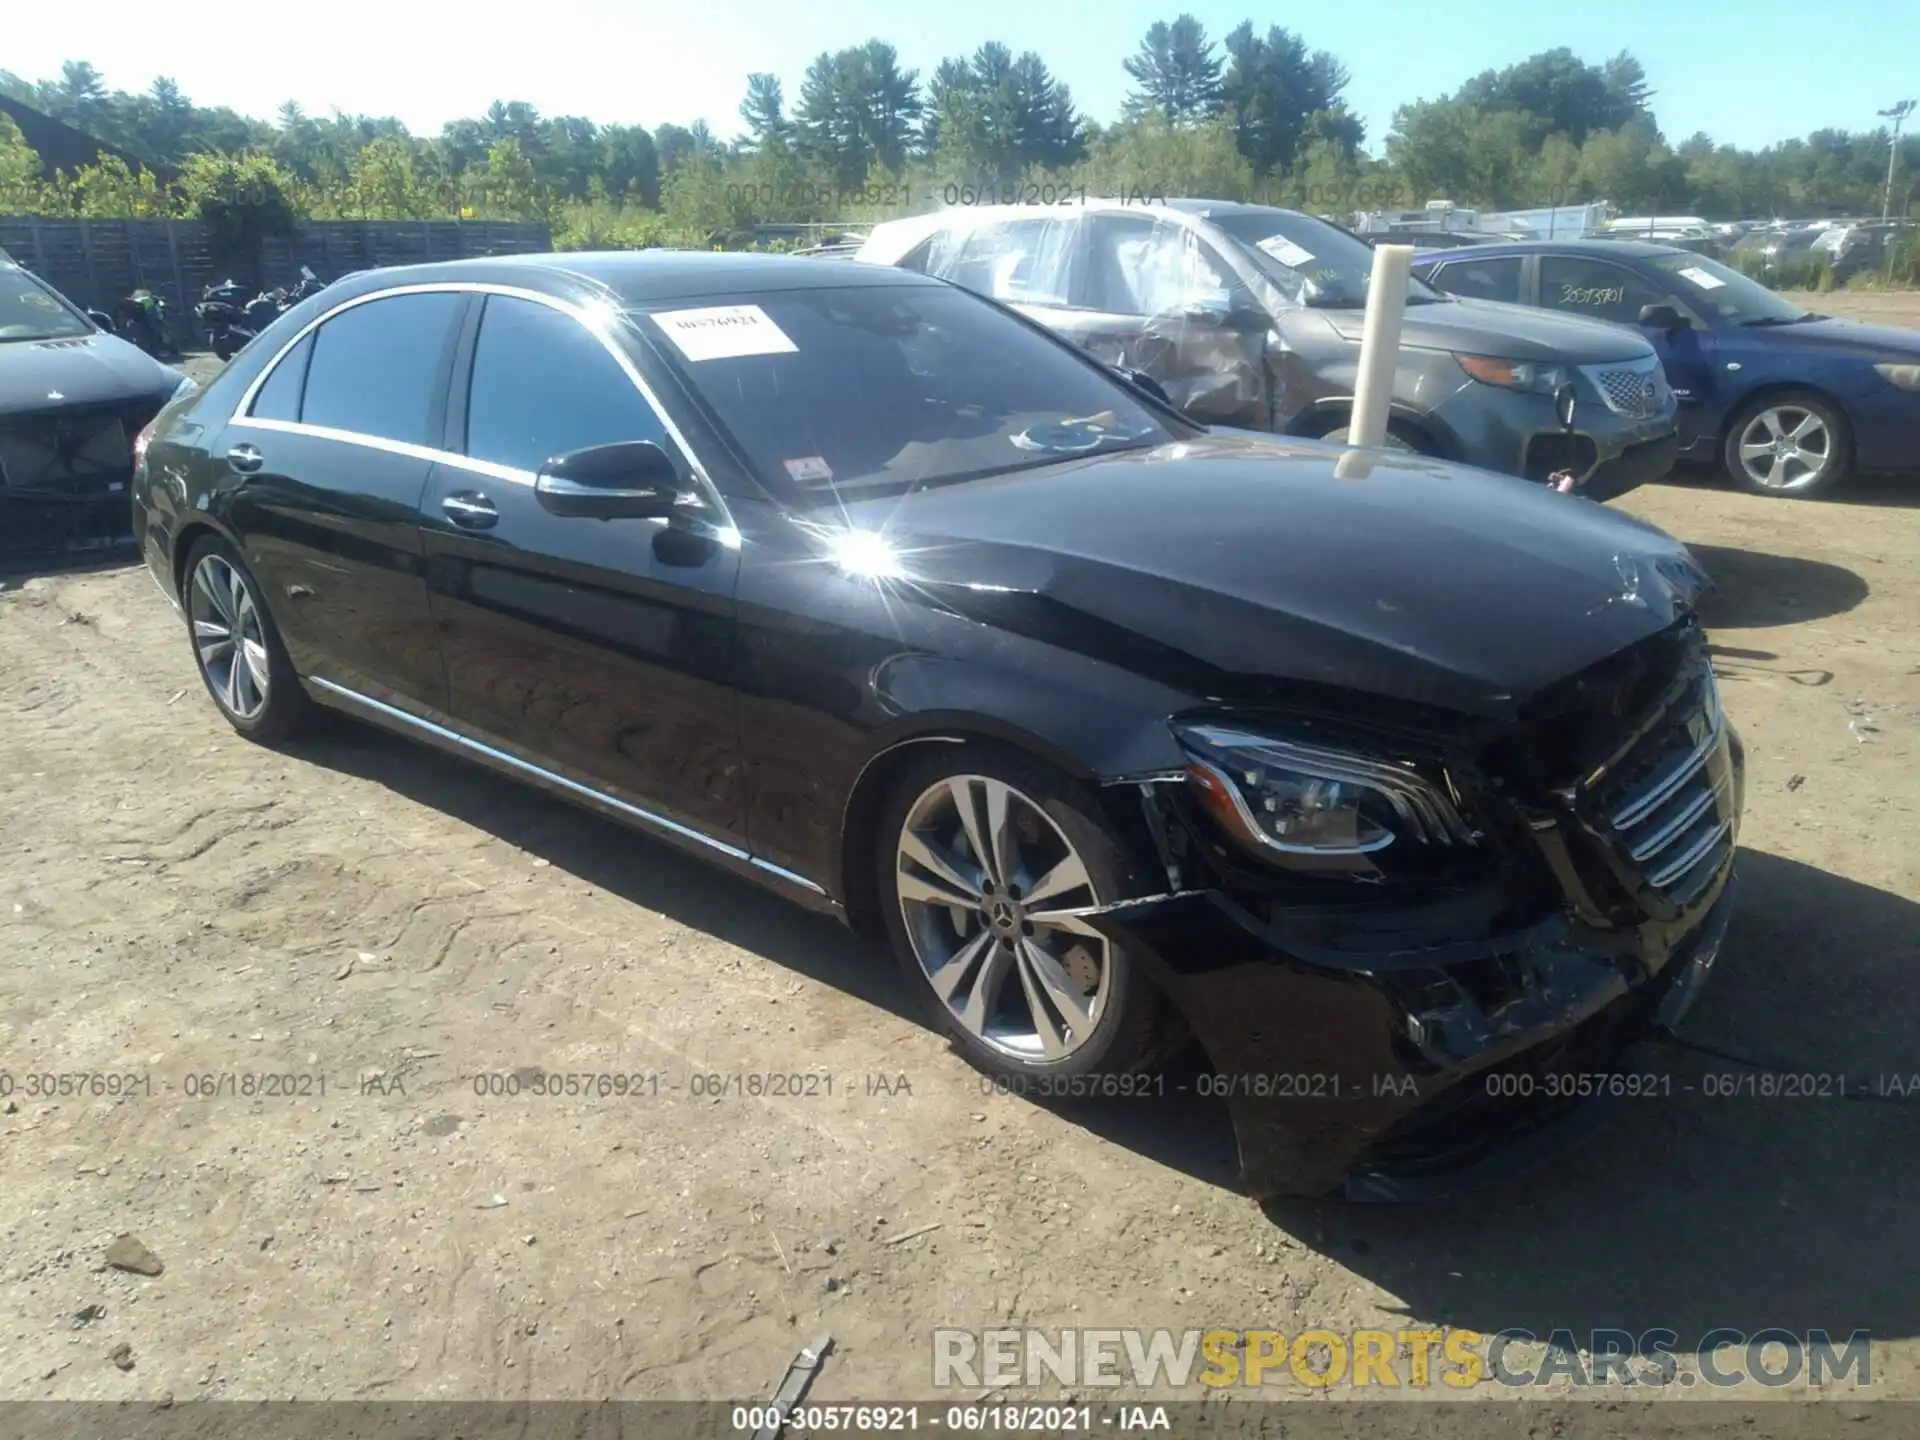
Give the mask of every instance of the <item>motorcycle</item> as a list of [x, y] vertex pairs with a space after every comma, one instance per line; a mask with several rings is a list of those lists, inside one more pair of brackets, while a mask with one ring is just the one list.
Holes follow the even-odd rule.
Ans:
[[157, 358], [176, 353], [176, 348], [168, 321], [164, 299], [141, 286], [118, 301], [115, 312], [115, 329], [120, 336]]
[[292, 289], [277, 287], [247, 298], [246, 289], [230, 279], [219, 285], [204, 287], [201, 303], [194, 308], [210, 347], [223, 362], [233, 356], [283, 313], [326, 286], [311, 269], [303, 265], [299, 282]]

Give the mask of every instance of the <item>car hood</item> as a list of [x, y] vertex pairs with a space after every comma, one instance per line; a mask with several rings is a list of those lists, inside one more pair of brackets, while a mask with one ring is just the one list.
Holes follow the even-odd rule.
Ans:
[[845, 505], [844, 524], [885, 535], [898, 558], [902, 595], [1104, 660], [1207, 699], [1246, 704], [1369, 696], [1411, 701], [1463, 715], [1511, 721], [1529, 696], [1670, 625], [1693, 606], [1709, 582], [1682, 544], [1642, 521], [1516, 478], [1417, 457], [1305, 441], [1215, 436]]
[[1826, 316], [1815, 319], [1782, 325], [1751, 328], [1743, 332], [1750, 335], [1764, 335], [1770, 343], [1779, 343], [1805, 350], [1857, 356], [1870, 351], [1877, 358], [1905, 361], [1920, 360], [1920, 331], [1900, 327]]
[[59, 408], [129, 401], [155, 396], [164, 401], [178, 385], [181, 375], [123, 340], [103, 334], [46, 341], [0, 341], [0, 416]]
[[[1508, 359], [1581, 365], [1650, 359], [1655, 352], [1635, 330], [1610, 323], [1491, 301], [1450, 299], [1407, 305], [1404, 314], [1401, 340], [1403, 345], [1488, 355]], [[1338, 332], [1350, 340], [1360, 341], [1364, 327], [1363, 310], [1324, 310]]]

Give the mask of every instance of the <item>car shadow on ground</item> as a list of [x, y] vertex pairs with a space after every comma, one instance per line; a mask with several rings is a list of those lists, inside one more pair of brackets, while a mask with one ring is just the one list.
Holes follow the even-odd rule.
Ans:
[[[1920, 1232], [1909, 1223], [1920, 1176], [1920, 997], [1911, 981], [1920, 935], [1920, 904], [1777, 856], [1743, 850], [1739, 907], [1714, 979], [1684, 1030], [1685, 1039], [1813, 1077], [1842, 1073], [1883, 1086], [1881, 1099], [1836, 1099], [1831, 1081], [1798, 1084], [1812, 1095], [1759, 1095], [1759, 1072], [1706, 1054], [1664, 1047], [1652, 1055], [1656, 1072], [1670, 1075], [1665, 1096], [1620, 1102], [1599, 1133], [1501, 1186], [1442, 1201], [1392, 1206], [1282, 1200], [1266, 1204], [1269, 1219], [1298, 1246], [1320, 1250], [1396, 1297], [1409, 1315], [1479, 1330], [1674, 1329], [1681, 1350], [1715, 1327], [1868, 1330], [1883, 1338], [1920, 1333]], [[889, 959], [839, 926], [641, 834], [427, 748], [332, 716], [319, 734], [289, 749], [302, 759], [371, 781], [479, 828], [623, 899], [719, 938], [917, 1024], [925, 1018]], [[1167, 1098], [1150, 1103], [1111, 1101], [1048, 1107], [1091, 1133], [1210, 1185], [1237, 1190], [1236, 1153], [1225, 1105], [1178, 1090], [1205, 1062], [1189, 1048], [1165, 1066]]]
[[[13, 554], [0, 549], [0, 589], [18, 589], [36, 578], [71, 577], [122, 570], [139, 561], [139, 551], [130, 537], [72, 548], [25, 550]], [[4, 533], [7, 521], [6, 508], [0, 503], [0, 533]]]
[[[1778, 502], [1783, 506], [1833, 504], [1875, 507], [1920, 508], [1920, 470], [1888, 473], [1855, 474], [1846, 478], [1833, 491], [1809, 500], [1783, 498]], [[1740, 494], [1717, 466], [1700, 462], [1682, 462], [1657, 484], [1697, 490], [1725, 489], [1731, 495]]]
[[1856, 608], [1871, 594], [1867, 581], [1850, 569], [1830, 563], [1739, 548], [1689, 543], [1687, 548], [1712, 577], [1715, 586], [1700, 603], [1700, 614], [1709, 630], [1777, 627], [1831, 618]]
[[[1715, 1328], [1825, 1330], [1837, 1340], [1860, 1328], [1883, 1340], [1920, 1334], [1920, 1296], [1909, 1279], [1920, 1267], [1920, 1231], [1910, 1223], [1920, 1178], [1920, 994], [1911, 981], [1920, 942], [1920, 904], [1775, 855], [1743, 850], [1737, 913], [1712, 983], [1683, 1027], [1681, 1038], [1808, 1077], [1760, 1094], [1762, 1073], [1707, 1054], [1660, 1046], [1651, 1056], [1654, 1073], [1668, 1075], [1669, 1094], [1620, 1102], [1598, 1134], [1534, 1171], [1489, 1191], [1409, 1207], [1270, 1202], [1273, 1222], [1396, 1296], [1408, 1314], [1487, 1332], [1518, 1326], [1543, 1337], [1554, 1331], [1673, 1329], [1683, 1352]], [[1875, 1087], [1871, 1097], [1839, 1098], [1835, 1074]]]
[[313, 735], [285, 747], [299, 759], [373, 782], [419, 804], [456, 818], [626, 901], [774, 961], [868, 1003], [915, 1021], [924, 1020], [887, 957], [832, 919], [815, 914], [655, 838], [461, 759], [327, 712]]

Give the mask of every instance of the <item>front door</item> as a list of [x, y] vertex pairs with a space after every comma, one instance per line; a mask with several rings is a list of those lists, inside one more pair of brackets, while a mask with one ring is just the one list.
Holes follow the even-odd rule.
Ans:
[[548, 459], [583, 447], [644, 439], [678, 453], [660, 417], [601, 337], [570, 313], [530, 299], [494, 294], [486, 296], [465, 387], [456, 380], [455, 408], [464, 408], [464, 464], [448, 460], [434, 467], [420, 513], [428, 560], [428, 587], [449, 674], [449, 715], [462, 730], [511, 754], [709, 835], [738, 835], [744, 826], [737, 744], [734, 602], [739, 550], [663, 521], [557, 517], [536, 499], [534, 477]]
[[[1682, 451], [1713, 441], [1719, 419], [1712, 365], [1713, 334], [1681, 297], [1643, 271], [1603, 258], [1580, 254], [1548, 254], [1540, 257], [1538, 274], [1540, 303], [1544, 308], [1635, 326], [1654, 348], [1677, 401], [1679, 438]], [[1680, 330], [1638, 324], [1641, 310], [1648, 305], [1672, 305], [1689, 323]]]

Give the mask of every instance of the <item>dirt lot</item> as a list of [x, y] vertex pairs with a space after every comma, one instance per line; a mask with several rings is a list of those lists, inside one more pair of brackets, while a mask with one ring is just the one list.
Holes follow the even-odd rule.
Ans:
[[[1672, 1098], [1629, 1103], [1592, 1143], [1509, 1187], [1446, 1206], [1253, 1205], [1232, 1190], [1230, 1132], [1217, 1111], [1057, 1114], [982, 1088], [915, 1016], [890, 970], [833, 927], [612, 825], [397, 740], [342, 724], [282, 755], [234, 737], [199, 688], [180, 623], [138, 568], [11, 579], [0, 597], [0, 1065], [17, 1087], [0, 1118], [0, 1398], [393, 1398], [750, 1397], [768, 1394], [802, 1339], [824, 1329], [837, 1341], [815, 1398], [933, 1396], [929, 1336], [934, 1326], [1361, 1327], [1672, 1328], [1685, 1349], [1714, 1327], [1873, 1332], [1875, 1395], [1920, 1398], [1920, 1110], [1911, 1104], [1708, 1096], [1708, 1074], [1745, 1073], [1702, 1055], [1674, 1052]], [[1920, 1081], [1920, 525], [1920, 476], [1823, 504], [1760, 501], [1698, 481], [1647, 488], [1623, 503], [1691, 543], [1721, 584], [1710, 608], [1729, 710], [1751, 751], [1742, 908], [1691, 1036], [1801, 1070]], [[484, 1095], [486, 1078], [529, 1069], [659, 1075], [640, 1099]], [[693, 1078], [801, 1070], [833, 1076], [830, 1097], [695, 1096]], [[47, 1099], [23, 1093], [29, 1073], [126, 1076], [136, 1094]], [[155, 1278], [104, 1266], [106, 1247], [129, 1231], [165, 1263]], [[294, 1097], [190, 1093], [264, 1073], [297, 1077]]]

